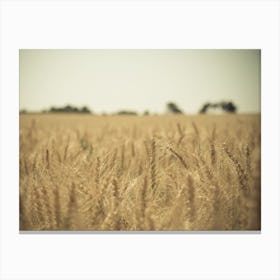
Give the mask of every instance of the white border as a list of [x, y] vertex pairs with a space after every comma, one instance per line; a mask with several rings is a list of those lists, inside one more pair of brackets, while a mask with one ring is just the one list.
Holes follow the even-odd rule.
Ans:
[[[279, 1], [141, 1], [26, 1], [1, 1], [1, 205], [1, 265], [1, 279], [178, 279], [279, 279], [279, 220], [279, 65]], [[18, 53], [19, 48], [85, 48], [89, 49], [112, 48], [251, 48], [262, 49], [262, 234], [207, 234], [126, 235], [78, 234], [38, 235], [19, 234], [18, 228]]]

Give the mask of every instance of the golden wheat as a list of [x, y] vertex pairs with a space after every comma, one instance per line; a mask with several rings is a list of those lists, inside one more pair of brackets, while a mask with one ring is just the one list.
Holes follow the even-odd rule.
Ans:
[[260, 115], [185, 116], [181, 115], [151, 116], [107, 116], [55, 115], [20, 115], [20, 230], [29, 230], [176, 230], [259, 230], [261, 226], [260, 221], [260, 180]]

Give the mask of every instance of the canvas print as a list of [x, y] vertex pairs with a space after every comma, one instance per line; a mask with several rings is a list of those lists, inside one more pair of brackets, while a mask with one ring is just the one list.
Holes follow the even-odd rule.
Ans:
[[138, 232], [151, 231], [155, 232], [222, 231], [261, 230], [261, 113], [260, 109], [261, 83], [261, 51], [256, 49], [201, 49], [197, 50], [179, 49], [126, 49], [85, 50], [23, 49], [19, 51], [19, 93], [20, 101], [19, 124], [19, 170], [20, 174], [19, 193], [19, 230], [24, 231], [115, 231]]

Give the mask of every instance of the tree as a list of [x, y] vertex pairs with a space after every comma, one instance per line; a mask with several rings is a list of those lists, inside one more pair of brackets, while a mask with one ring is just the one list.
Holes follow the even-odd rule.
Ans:
[[171, 113], [178, 114], [182, 114], [183, 112], [175, 103], [171, 102], [170, 102], [168, 103], [167, 104], [167, 110]]
[[199, 113], [203, 114], [207, 112], [209, 108], [215, 108], [213, 109], [220, 108], [225, 112], [230, 113], [236, 113], [237, 109], [236, 105], [233, 104], [233, 102], [221, 102], [219, 103], [205, 103], [201, 109], [200, 109]]
[[205, 103], [201, 109], [200, 109], [199, 113], [203, 114], [206, 113], [210, 105], [211, 107], [211, 104], [210, 103], [206, 103], [206, 105]]
[[91, 111], [85, 106], [81, 108], [83, 109], [80, 110], [81, 113], [91, 113]]
[[231, 102], [222, 102], [221, 107], [222, 105], [222, 107], [225, 112], [234, 113], [235, 113], [237, 109], [235, 105]]

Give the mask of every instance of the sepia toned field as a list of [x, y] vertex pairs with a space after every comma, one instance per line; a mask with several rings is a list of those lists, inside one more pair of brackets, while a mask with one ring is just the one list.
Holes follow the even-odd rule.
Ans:
[[260, 127], [260, 114], [250, 115], [201, 115], [197, 116], [177, 115], [151, 116], [107, 116], [48, 114], [37, 115], [28, 114], [20, 116], [20, 230], [110, 230], [133, 231], [150, 230], [163, 231], [208, 230], [260, 230], [260, 190], [261, 186], [260, 159], [261, 132]]

